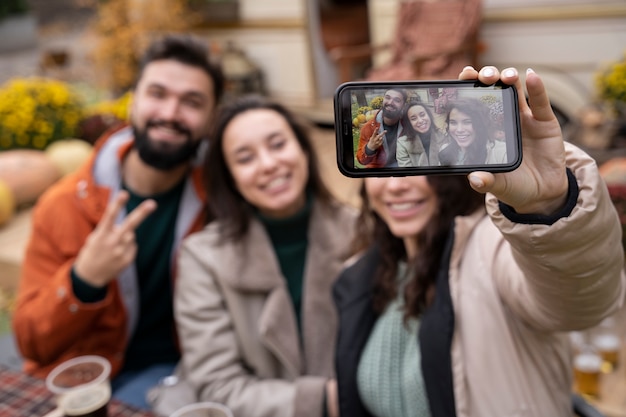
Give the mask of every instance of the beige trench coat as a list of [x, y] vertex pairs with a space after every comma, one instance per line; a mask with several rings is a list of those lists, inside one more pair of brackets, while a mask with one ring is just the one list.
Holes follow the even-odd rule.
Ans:
[[356, 210], [338, 205], [327, 207], [315, 202], [312, 209], [303, 290], [302, 313], [302, 341], [300, 339], [292, 302], [270, 241], [262, 225], [254, 218], [247, 236], [240, 243], [223, 242], [214, 223], [185, 240], [179, 258], [179, 273], [175, 295], [175, 311], [183, 357], [184, 371], [200, 400], [216, 401], [228, 405], [237, 417], [321, 417], [325, 382], [334, 376], [333, 359], [337, 325], [337, 319], [331, 296], [331, 287], [349, 253], [355, 229]]

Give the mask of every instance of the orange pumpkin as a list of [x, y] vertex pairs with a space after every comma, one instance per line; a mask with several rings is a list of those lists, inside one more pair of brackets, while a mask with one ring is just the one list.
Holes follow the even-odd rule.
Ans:
[[599, 168], [599, 174], [603, 177], [607, 184], [611, 185], [618, 184], [622, 185], [626, 185], [626, 157], [614, 157], [603, 163]]
[[0, 151], [0, 179], [11, 189], [17, 206], [34, 203], [41, 194], [51, 185], [61, 177], [61, 173], [51, 160], [47, 157], [44, 151], [36, 150], [19, 149]]
[[0, 227], [6, 223], [11, 219], [14, 214], [15, 210], [15, 200], [12, 192], [8, 185], [4, 182], [0, 180]]
[[48, 146], [45, 150], [46, 155], [59, 170], [62, 175], [66, 175], [75, 171], [91, 154], [93, 146], [84, 140], [67, 138], [67, 139], [57, 140]]

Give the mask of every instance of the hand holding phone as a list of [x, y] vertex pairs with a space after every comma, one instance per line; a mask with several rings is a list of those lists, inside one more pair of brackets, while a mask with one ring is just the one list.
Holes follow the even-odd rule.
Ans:
[[460, 75], [460, 79], [473, 80], [478, 79], [481, 83], [488, 84], [502, 82], [515, 87], [519, 97], [519, 116], [523, 138], [524, 159], [519, 167], [511, 172], [495, 174], [484, 170], [480, 172], [472, 172], [469, 177], [471, 186], [478, 192], [491, 192], [501, 201], [511, 206], [519, 213], [528, 213], [549, 215], [558, 211], [564, 204], [567, 197], [568, 187], [565, 160], [566, 156], [561, 128], [551, 108], [549, 99], [541, 78], [533, 70], [527, 70], [525, 84], [528, 95], [528, 102], [525, 98], [522, 82], [516, 69], [512, 68], [505, 69], [500, 73], [496, 67], [484, 67], [479, 72], [468, 66]]
[[342, 84], [335, 93], [335, 110], [338, 164], [343, 175], [354, 177], [441, 174], [458, 174], [481, 170], [492, 172], [504, 172], [513, 170], [521, 163], [522, 155], [517, 90], [512, 86], [501, 83], [488, 85], [475, 81], [453, 81], [373, 82], [354, 82]]

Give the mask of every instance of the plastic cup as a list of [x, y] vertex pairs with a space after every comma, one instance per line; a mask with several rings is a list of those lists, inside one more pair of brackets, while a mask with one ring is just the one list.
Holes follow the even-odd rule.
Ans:
[[171, 417], [234, 417], [232, 411], [224, 405], [213, 402], [200, 402], [187, 405], [179, 409], [169, 416]]
[[602, 358], [597, 352], [590, 350], [586, 350], [577, 354], [574, 358], [574, 372], [576, 391], [583, 396], [597, 399], [600, 395], [600, 379], [602, 362]]
[[602, 369], [603, 373], [609, 373], [616, 369], [619, 364], [619, 358], [622, 342], [616, 322], [613, 317], [608, 317], [602, 321], [600, 325], [593, 329], [592, 343], [601, 355], [603, 360]]
[[106, 417], [108, 413], [108, 406], [111, 396], [111, 390], [109, 381], [111, 366], [106, 358], [94, 355], [87, 355], [74, 358], [64, 362], [54, 368], [46, 378], [46, 386], [56, 397], [56, 403], [63, 415], [69, 417]]

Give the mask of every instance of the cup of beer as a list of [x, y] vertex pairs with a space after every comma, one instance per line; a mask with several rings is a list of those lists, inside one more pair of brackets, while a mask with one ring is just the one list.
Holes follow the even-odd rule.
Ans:
[[108, 417], [108, 406], [111, 396], [110, 378], [111, 364], [106, 358], [95, 355], [87, 355], [73, 358], [60, 364], [52, 370], [46, 379], [46, 387], [55, 395], [58, 409], [67, 417]]
[[599, 398], [600, 394], [600, 381], [602, 362], [600, 354], [593, 349], [589, 348], [578, 351], [574, 357], [574, 368], [575, 388], [578, 393], [584, 397], [589, 397], [595, 399]]
[[609, 317], [605, 319], [593, 330], [592, 343], [601, 355], [603, 360], [602, 369], [603, 373], [609, 373], [618, 367], [620, 349], [622, 341], [619, 335], [614, 317]]
[[609, 332], [603, 332], [594, 336], [593, 343], [600, 354], [602, 358], [602, 373], [610, 373], [617, 367], [619, 360], [619, 355], [621, 340], [617, 334]]
[[232, 412], [229, 408], [222, 404], [214, 402], [199, 402], [184, 406], [173, 413], [169, 417], [234, 417]]

